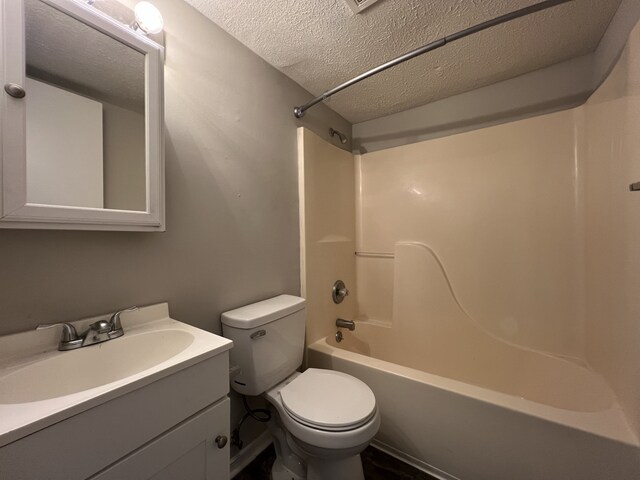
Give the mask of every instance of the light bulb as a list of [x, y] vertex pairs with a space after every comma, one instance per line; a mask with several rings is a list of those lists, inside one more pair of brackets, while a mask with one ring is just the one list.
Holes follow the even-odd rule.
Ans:
[[155, 34], [161, 32], [164, 25], [163, 18], [159, 10], [153, 5], [145, 0], [141, 2], [137, 3], [134, 9], [135, 19], [136, 26], [146, 34]]

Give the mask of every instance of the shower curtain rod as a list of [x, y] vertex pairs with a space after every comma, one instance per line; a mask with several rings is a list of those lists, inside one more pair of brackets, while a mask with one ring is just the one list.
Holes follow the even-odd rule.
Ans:
[[435, 50], [449, 43], [500, 24], [566, 3], [574, 0], [547, 0], [512, 12], [481, 23], [427, 44], [419, 48], [413, 50], [363, 73], [327, 91], [305, 104], [301, 106], [294, 107], [294, 115], [298, 118], [302, 118], [307, 110], [312, 107], [335, 94], [359, 82], [390, 68], [431, 51]]

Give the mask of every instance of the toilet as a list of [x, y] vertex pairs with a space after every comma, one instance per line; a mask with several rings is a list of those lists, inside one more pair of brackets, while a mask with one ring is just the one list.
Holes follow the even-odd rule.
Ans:
[[223, 313], [221, 318], [223, 335], [235, 342], [230, 354], [230, 365], [239, 367], [239, 372], [231, 378], [231, 387], [240, 394], [253, 396], [262, 395], [270, 404], [274, 413], [267, 426], [273, 437], [277, 457], [272, 470], [272, 480], [364, 480], [360, 453], [371, 441], [379, 429], [380, 419], [374, 394], [365, 383], [349, 375], [336, 371], [311, 368], [301, 373], [297, 369], [302, 365], [305, 336], [305, 299], [290, 295], [276, 297]]

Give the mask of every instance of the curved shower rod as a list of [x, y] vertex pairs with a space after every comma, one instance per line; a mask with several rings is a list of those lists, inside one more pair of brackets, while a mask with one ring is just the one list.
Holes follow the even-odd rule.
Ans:
[[390, 68], [431, 51], [435, 50], [449, 43], [500, 24], [566, 3], [574, 0], [547, 0], [492, 19], [447, 36], [406, 53], [396, 58], [363, 73], [325, 92], [302, 106], [298, 106], [294, 107], [294, 114], [296, 118], [302, 118], [307, 110], [312, 107], [335, 94], [359, 82]]

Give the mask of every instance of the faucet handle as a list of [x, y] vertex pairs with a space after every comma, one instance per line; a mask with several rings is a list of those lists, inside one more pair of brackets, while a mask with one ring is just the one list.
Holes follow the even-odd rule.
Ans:
[[83, 339], [79, 337], [75, 328], [72, 324], [64, 322], [60, 322], [62, 323], [46, 324], [37, 326], [35, 330], [40, 330], [52, 328], [58, 326], [62, 326], [62, 336], [58, 345], [58, 350], [65, 351], [78, 348], [82, 346]]
[[332, 298], [335, 304], [339, 304], [343, 301], [345, 297], [349, 295], [349, 291], [346, 287], [345, 283], [341, 280], [337, 280], [334, 284], [332, 288]]
[[121, 331], [122, 331], [122, 327], [120, 319], [120, 314], [129, 311], [134, 311], [138, 310], [138, 306], [133, 306], [119, 311], [118, 311], [113, 314], [110, 319], [111, 328], [112, 332]]
[[64, 322], [59, 323], [38, 325], [35, 330], [49, 329], [54, 327], [61, 326], [63, 327], [62, 332], [62, 337], [61, 342], [69, 342], [74, 341], [79, 339], [77, 332], [75, 328], [72, 324]]

